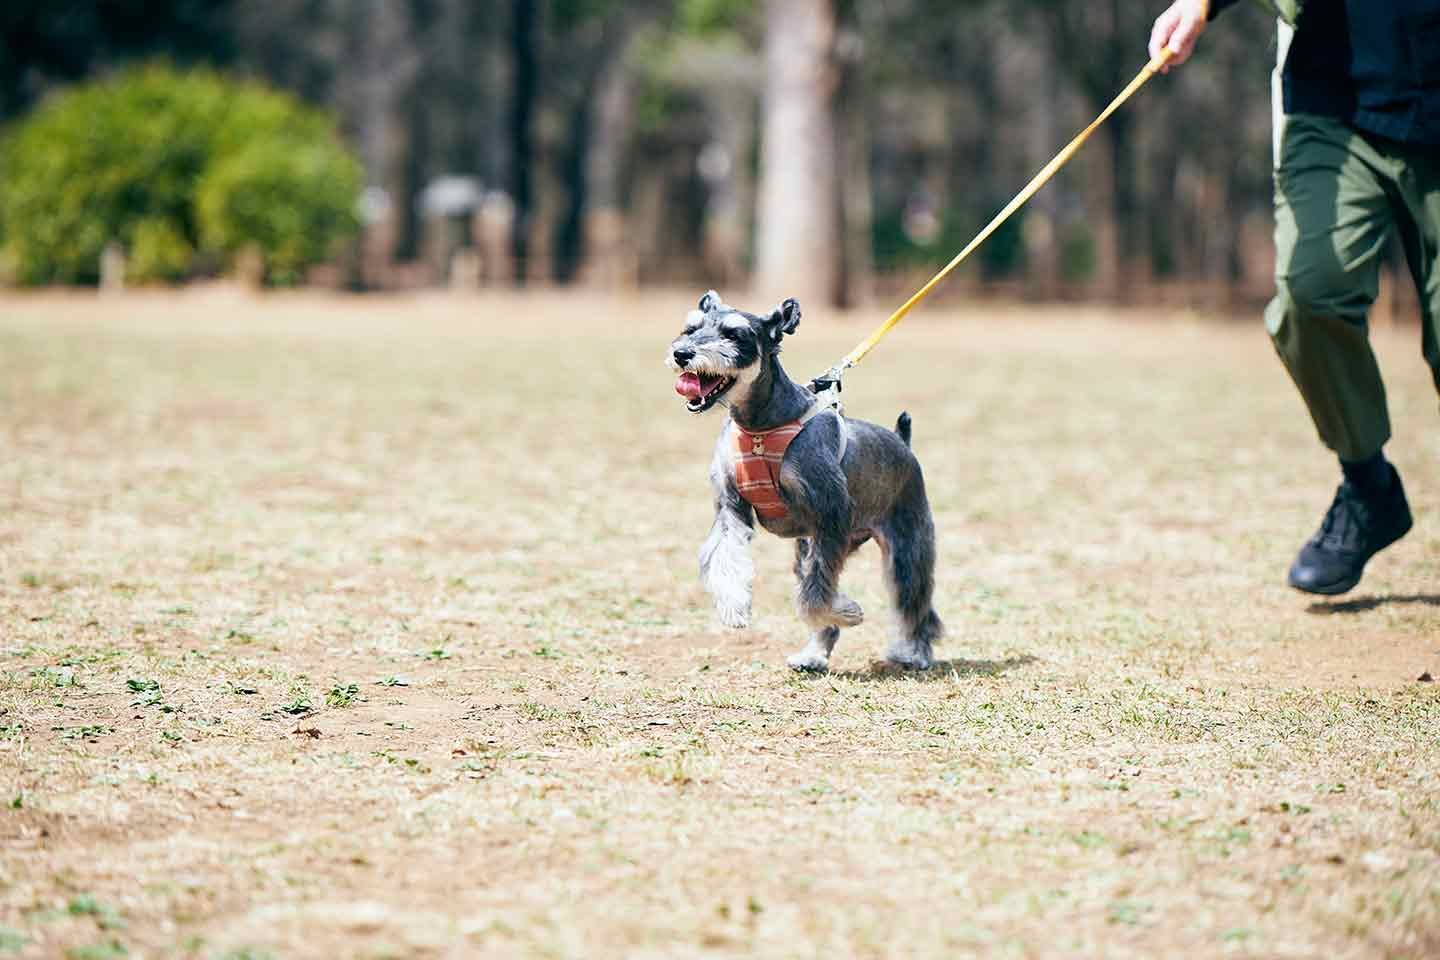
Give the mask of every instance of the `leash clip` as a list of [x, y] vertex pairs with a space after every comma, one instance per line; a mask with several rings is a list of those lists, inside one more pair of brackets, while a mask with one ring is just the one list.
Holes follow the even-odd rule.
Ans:
[[818, 404], [821, 408], [832, 408], [838, 413], [843, 413], [843, 407], [840, 396], [842, 389], [842, 376], [845, 369], [843, 365], [837, 365], [811, 381], [808, 387], [816, 397]]

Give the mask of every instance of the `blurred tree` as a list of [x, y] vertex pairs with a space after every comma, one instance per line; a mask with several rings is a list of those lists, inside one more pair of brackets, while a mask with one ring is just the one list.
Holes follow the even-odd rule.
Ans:
[[835, 107], [839, 76], [836, 61], [837, 12], [835, 0], [765, 0], [765, 75], [756, 269], [757, 284], [769, 295], [785, 294], [825, 305], [839, 303], [843, 243], [839, 218]]
[[534, 0], [513, 0], [511, 16], [511, 51], [512, 65], [510, 126], [512, 194], [515, 214], [513, 241], [513, 254], [517, 271], [517, 282], [524, 283], [529, 266], [534, 210], [533, 169], [534, 165], [533, 120], [539, 95], [539, 3]]
[[633, 146], [637, 43], [647, 30], [668, 28], [675, 0], [558, 0], [555, 32], [567, 55], [567, 69], [558, 72], [555, 96], [567, 108], [569, 139], [563, 153], [563, 177], [568, 197], [560, 217], [555, 246], [556, 278], [564, 282], [577, 277], [584, 257], [623, 258], [624, 165]]

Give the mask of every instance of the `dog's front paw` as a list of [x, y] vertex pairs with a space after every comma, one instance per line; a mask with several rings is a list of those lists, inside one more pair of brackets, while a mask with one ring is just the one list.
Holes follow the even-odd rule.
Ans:
[[823, 673], [828, 671], [828, 657], [817, 651], [808, 648], [787, 657], [787, 663], [794, 671], [808, 673]]
[[749, 627], [751, 611], [749, 604], [743, 604], [729, 605], [721, 604], [717, 606], [717, 614], [722, 624], [732, 629], [745, 629]]

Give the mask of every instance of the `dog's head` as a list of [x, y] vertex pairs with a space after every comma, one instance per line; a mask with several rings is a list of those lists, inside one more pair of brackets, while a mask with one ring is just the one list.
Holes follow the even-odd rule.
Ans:
[[696, 310], [689, 312], [683, 333], [671, 343], [666, 364], [681, 373], [674, 388], [687, 402], [687, 410], [693, 413], [704, 413], [730, 394], [732, 402], [742, 399], [737, 391], [746, 393], [759, 376], [765, 359], [779, 353], [782, 337], [795, 332], [802, 316], [797, 300], [788, 299], [768, 315], [760, 316], [737, 310], [724, 304], [717, 293], [710, 291], [702, 297]]

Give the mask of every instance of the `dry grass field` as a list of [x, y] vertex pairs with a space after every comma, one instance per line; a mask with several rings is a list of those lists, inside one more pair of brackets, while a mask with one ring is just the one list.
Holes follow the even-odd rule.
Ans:
[[[719, 627], [695, 577], [695, 552], [710, 522], [705, 466], [719, 419], [685, 415], [660, 356], [693, 296], [250, 300], [201, 291], [105, 300], [75, 294], [0, 300], [0, 957], [739, 957], [1081, 956], [1434, 957], [1440, 954], [1440, 690], [1419, 676], [1440, 673], [1440, 418], [1414, 330], [1377, 332], [1417, 526], [1343, 601], [1317, 603], [1282, 586], [1284, 569], [1327, 505], [1337, 478], [1260, 326], [1087, 310], [937, 307], [908, 322], [848, 379], [848, 413], [886, 423], [909, 408], [939, 527], [938, 609], [950, 633], [930, 674], [893, 674], [876, 663], [887, 635], [874, 548], [851, 563], [844, 586], [872, 615], [842, 639], [828, 677], [791, 675], [783, 658], [804, 640], [790, 604], [789, 544], [757, 537], [756, 624], [739, 634]], [[796, 376], [818, 373], [880, 318], [810, 311], [785, 357]]]

